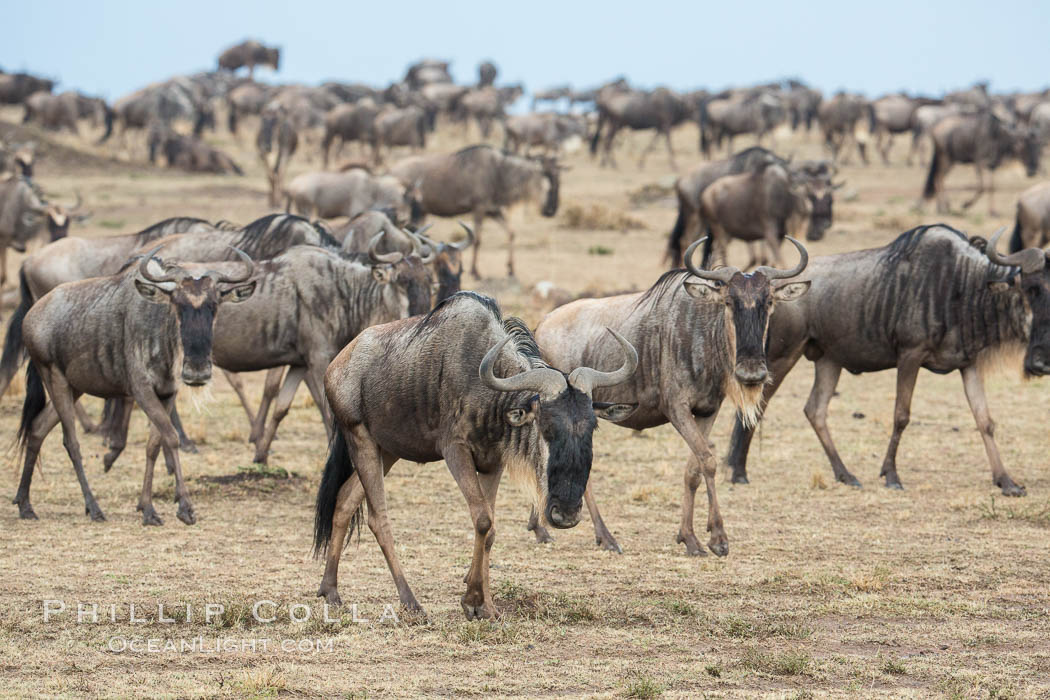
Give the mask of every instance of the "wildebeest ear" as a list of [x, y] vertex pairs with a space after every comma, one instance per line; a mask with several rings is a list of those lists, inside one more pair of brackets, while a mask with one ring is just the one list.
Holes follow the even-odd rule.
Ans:
[[151, 284], [135, 278], [134, 282], [138, 293], [146, 300], [156, 303], [167, 303], [170, 292], [157, 285]]
[[250, 298], [254, 293], [256, 286], [256, 281], [253, 280], [247, 284], [240, 285], [221, 291], [221, 299], [223, 302], [236, 303], [244, 301]]
[[774, 289], [773, 294], [776, 300], [781, 301], [790, 301], [795, 300], [805, 295], [809, 291], [812, 281], [806, 280], [804, 281], [789, 283]]
[[722, 285], [716, 282], [693, 277], [691, 277], [683, 281], [683, 285], [690, 296], [703, 301], [721, 301], [723, 297], [722, 290]]
[[389, 268], [377, 267], [373, 267], [372, 272], [373, 278], [380, 283], [386, 283], [390, 281], [391, 271]]
[[594, 402], [592, 404], [596, 417], [613, 422], [619, 422], [624, 420], [632, 414], [636, 409], [638, 404]]
[[988, 289], [993, 292], [1000, 293], [1010, 290], [1011, 286], [1010, 282], [999, 280], [994, 280], [989, 282], [988, 283]]
[[515, 427], [519, 427], [524, 425], [535, 419], [535, 412], [533, 409], [534, 403], [526, 407], [518, 407], [510, 409], [505, 412], [505, 420], [511, 425]]

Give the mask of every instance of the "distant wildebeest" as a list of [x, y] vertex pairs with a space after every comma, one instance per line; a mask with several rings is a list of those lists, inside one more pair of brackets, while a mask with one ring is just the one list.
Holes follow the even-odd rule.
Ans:
[[374, 208], [389, 208], [396, 212], [399, 219], [408, 214], [408, 203], [406, 189], [398, 178], [391, 175], [375, 176], [362, 169], [355, 168], [344, 172], [316, 172], [300, 174], [291, 180], [285, 189], [286, 211], [290, 212], [293, 207], [299, 214], [313, 218], [353, 217], [362, 212]]
[[[662, 135], [665, 140], [672, 168], [677, 168], [670, 136], [672, 128], [685, 121], [695, 117], [695, 112], [681, 96], [665, 88], [658, 88], [652, 91], [621, 90], [613, 88], [601, 90], [596, 102], [600, 119], [591, 141], [591, 153], [596, 154], [602, 141], [602, 153], [600, 164], [616, 167], [612, 152], [613, 140], [620, 129], [627, 128], [634, 130], [654, 129], [653, 138], [640, 155], [639, 168], [643, 167], [645, 159], [655, 146], [657, 139]], [[603, 127], [606, 131], [602, 140]]]
[[227, 124], [230, 134], [236, 134], [239, 122], [242, 117], [248, 115], [261, 115], [265, 106], [272, 97], [274, 91], [271, 87], [250, 81], [246, 81], [234, 87], [226, 94], [227, 114]]
[[443, 115], [454, 121], [462, 117], [462, 111], [459, 107], [460, 100], [470, 91], [470, 87], [441, 82], [424, 85], [417, 94], [421, 99], [421, 104], [427, 114], [428, 124], [428, 130], [435, 130], [437, 115]]
[[[815, 258], [806, 277], [813, 282], [811, 294], [789, 312], [771, 317], [769, 357], [772, 365], [772, 382], [765, 387], [764, 399], [767, 403], [795, 363], [804, 355], [815, 363], [815, 379], [804, 411], [826, 452], [838, 482], [859, 486], [857, 479], [847, 470], [832, 441], [827, 425], [828, 406], [843, 368], [854, 374], [897, 368], [897, 386], [892, 433], [880, 473], [887, 487], [901, 488], [895, 457], [902, 433], [909, 422], [912, 396], [920, 367], [942, 375], [958, 370], [991, 466], [993, 480], [1006, 496], [1021, 496], [1026, 492], [1005, 470], [996, 443], [981, 376], [1004, 359], [1023, 354], [1024, 373], [1030, 377], [1050, 374], [1050, 274], [1043, 249], [1029, 248], [1005, 257], [995, 250], [1001, 230], [986, 244], [983, 238], [968, 239], [961, 233], [942, 224], [909, 230], [885, 247]], [[747, 483], [746, 462], [754, 427], [742, 425], [738, 417], [728, 457], [735, 483]]]
[[74, 205], [68, 208], [58, 203], [46, 201], [41, 190], [28, 178], [14, 177], [5, 181], [0, 181], [0, 287], [4, 286], [7, 280], [6, 261], [8, 246], [19, 252], [25, 252], [28, 242], [42, 231], [45, 222], [51, 242], [67, 236], [71, 221], [83, 221], [91, 215], [82, 210], [79, 194]]
[[751, 90], [722, 97], [718, 96], [709, 98], [701, 103], [699, 107], [700, 151], [710, 159], [712, 146], [720, 147], [724, 138], [727, 143], [727, 151], [732, 152], [734, 136], [751, 133], [755, 135], [760, 146], [763, 138], [784, 121], [787, 116], [783, 100], [774, 92], [765, 90]]
[[813, 122], [817, 120], [819, 107], [823, 100], [823, 94], [818, 90], [791, 79], [788, 89], [784, 94], [790, 118], [791, 127], [794, 132], [803, 127], [807, 133], [812, 129]]
[[584, 139], [587, 134], [586, 121], [582, 116], [549, 112], [510, 115], [504, 122], [504, 150], [516, 154], [524, 147], [526, 156], [530, 154], [530, 149], [535, 146], [541, 147], [546, 155], [559, 155], [564, 142], [574, 136]]
[[65, 129], [75, 134], [79, 134], [77, 123], [81, 119], [89, 119], [93, 127], [102, 124], [109, 130], [115, 114], [102, 99], [85, 96], [75, 91], [68, 91], [55, 95], [40, 90], [26, 99], [23, 123], [38, 122], [45, 128], [55, 130]]
[[463, 266], [462, 261], [462, 253], [477, 240], [473, 230], [463, 222], [459, 222], [465, 233], [465, 238], [457, 242], [435, 241], [423, 235], [426, 227], [416, 232], [417, 236], [433, 250], [434, 259], [432, 264], [436, 279], [437, 287], [434, 297], [435, 304], [443, 301], [461, 290], [461, 282]]
[[179, 438], [170, 418], [178, 386], [176, 371], [181, 363], [180, 380], [190, 386], [202, 386], [211, 379], [212, 326], [217, 308], [224, 302], [241, 302], [251, 297], [255, 289], [252, 260], [242, 254], [244, 265], [236, 276], [208, 271], [199, 272], [168, 263], [151, 271], [152, 252], [116, 275], [60, 285], [34, 304], [23, 321], [24, 342], [30, 358], [25, 400], [17, 439], [26, 448], [23, 471], [15, 501], [22, 519], [37, 519], [30, 502], [31, 479], [43, 440], [60, 421], [62, 425], [63, 441], [82, 490], [86, 511], [95, 522], [105, 519], [87, 483], [76, 433], [74, 404], [83, 393], [105, 398], [132, 397], [150, 418], [151, 428], [146, 450], [146, 471], [138, 507], [145, 525], [163, 524], [152, 504], [152, 476], [157, 456], [162, 447], [166, 464], [175, 475], [178, 518], [190, 526], [197, 521], [184, 481], [178, 452]]
[[524, 91], [520, 85], [497, 88], [491, 86], [472, 90], [463, 95], [458, 102], [459, 116], [464, 122], [464, 130], [468, 130], [471, 119], [476, 121], [482, 138], [489, 138], [493, 123], [503, 121], [506, 116], [505, 111], [506, 107], [516, 101]]
[[705, 227], [700, 214], [702, 194], [710, 184], [724, 176], [753, 170], [767, 163], [776, 163], [788, 167], [788, 162], [775, 155], [772, 151], [756, 146], [741, 151], [726, 159], [705, 163], [689, 173], [678, 178], [675, 183], [675, 189], [678, 201], [678, 215], [668, 242], [667, 258], [672, 268], [680, 267], [682, 263], [682, 251], [698, 238]]
[[412, 90], [418, 90], [429, 84], [442, 83], [452, 83], [452, 78], [449, 72], [449, 62], [437, 59], [422, 59], [407, 69], [404, 81]]
[[36, 146], [35, 140], [23, 143], [13, 143], [5, 145], [0, 141], [0, 182], [19, 176], [26, 178], [32, 178]]
[[376, 164], [381, 163], [383, 146], [390, 149], [396, 146], [409, 146], [413, 152], [424, 149], [426, 144], [426, 114], [420, 106], [411, 105], [403, 108], [385, 108], [379, 112], [375, 118], [373, 128], [373, 153]]
[[[1034, 177], [1038, 170], [1041, 151], [1041, 144], [1036, 133], [1028, 129], [1009, 127], [988, 111], [976, 114], [962, 114], [946, 117], [937, 123], [931, 131], [934, 149], [922, 197], [927, 200], [936, 197], [938, 214], [950, 211], [943, 182], [948, 172], [955, 163], [972, 163], [976, 169], [978, 185], [974, 196], [963, 204], [964, 210], [972, 205], [987, 191], [990, 215], [994, 215], [994, 172], [1005, 159], [1017, 159], [1021, 161], [1029, 177]], [[989, 170], [987, 190], [984, 181], [984, 169]]]
[[538, 91], [533, 93], [530, 110], [535, 111], [539, 102], [557, 102], [563, 99], [568, 99], [572, 93], [572, 89], [570, 85], [564, 85]]
[[1028, 123], [1029, 127], [1037, 134], [1042, 143], [1050, 142], [1050, 101], [1046, 101], [1038, 104], [1032, 109]]
[[249, 78], [253, 78], [255, 65], [261, 65], [268, 66], [275, 71], [279, 70], [280, 56], [280, 49], [276, 47], [267, 47], [256, 40], [247, 40], [223, 51], [218, 58], [218, 68], [231, 71], [235, 71], [242, 67], [248, 66]]
[[340, 142], [336, 150], [336, 158], [346, 142], [357, 141], [363, 145], [371, 145], [373, 149], [373, 159], [375, 157], [374, 123], [380, 108], [371, 100], [363, 100], [357, 103], [337, 105], [324, 117], [324, 135], [321, 144], [324, 168], [328, 167], [331, 146], [337, 137]]
[[478, 73], [479, 77], [478, 84], [479, 89], [480, 88], [493, 86], [498, 74], [498, 68], [492, 61], [484, 61], [478, 65]]
[[[582, 364], [597, 367], [613, 367], [613, 360], [603, 340], [605, 326], [620, 333], [638, 349], [641, 371], [623, 383], [594, 391], [596, 401], [639, 404], [631, 416], [613, 420], [622, 427], [643, 430], [670, 422], [688, 445], [691, 454], [685, 466], [685, 486], [677, 542], [685, 544], [687, 554], [697, 556], [705, 553], [693, 530], [695, 493], [703, 476], [709, 505], [707, 529], [711, 534], [708, 546], [719, 557], [728, 554], [729, 545], [716, 495], [716, 460], [708, 443], [708, 435], [725, 397], [751, 422], [759, 415], [762, 389], [769, 380], [766, 356], [769, 320], [781, 302], [796, 300], [807, 292], [809, 282], [793, 280], [806, 268], [808, 254], [799, 242], [789, 239], [799, 249], [800, 261], [791, 271], [761, 267], [749, 275], [731, 267], [709, 270], [697, 268], [691, 258], [702, 239], [685, 251], [686, 270], [667, 271], [647, 292], [576, 301], [554, 310], [540, 322], [535, 335], [551, 365], [561, 369]], [[618, 543], [603, 523], [589, 485], [585, 496], [598, 544], [607, 550], [621, 551]], [[529, 526], [540, 542], [550, 540], [544, 528], [531, 517]]]
[[830, 178], [818, 179], [767, 159], [748, 171], [721, 177], [707, 187], [701, 196], [700, 216], [707, 226], [707, 244], [704, 249], [703, 266], [709, 268], [714, 261], [727, 261], [726, 251], [730, 238], [759, 243], [759, 251], [752, 250], [752, 259], [748, 266], [766, 263], [768, 259], [764, 251], [768, 250], [777, 266], [781, 266], [780, 245], [785, 236], [806, 224], [806, 238], [810, 241], [820, 240], [831, 224], [833, 199]]
[[267, 174], [269, 189], [269, 202], [271, 207], [277, 207], [284, 187], [284, 178], [291, 158], [298, 148], [299, 137], [294, 125], [283, 108], [264, 109], [256, 139], [256, 148]]
[[50, 93], [55, 85], [54, 81], [44, 79], [25, 73], [16, 73], [14, 74], [0, 74], [0, 104], [21, 104], [31, 95], [40, 91]]
[[925, 157], [921, 153], [923, 141], [927, 139], [936, 123], [948, 116], [962, 113], [965, 108], [960, 105], [952, 103], [944, 103], [940, 104], [924, 104], [916, 108], [912, 117], [912, 147], [909, 156], [918, 153], [921, 159]]
[[858, 95], [839, 93], [829, 100], [822, 102], [818, 110], [818, 117], [823, 134], [825, 146], [831, 151], [833, 160], [837, 162], [840, 154], [843, 154], [842, 163], [849, 163], [849, 149], [854, 143], [864, 165], [868, 164], [866, 141], [860, 140], [856, 132], [857, 126], [864, 118], [869, 116], [870, 107], [866, 99]]
[[1050, 244], [1050, 182], [1044, 182], [1035, 185], [1022, 192], [1018, 199], [1015, 221], [1008, 252], [1014, 253], [1027, 248], [1043, 248]]
[[899, 94], [885, 96], [872, 102], [870, 106], [870, 132], [875, 138], [875, 146], [882, 158], [884, 164], [889, 164], [889, 152], [893, 143], [893, 135], [912, 132], [912, 143], [907, 159], [907, 165], [911, 165], [918, 146], [918, 139], [915, 135], [915, 113], [922, 105], [935, 105], [935, 101], [922, 98], [913, 98]]
[[107, 142], [113, 132], [113, 126], [119, 122], [122, 138], [127, 146], [127, 134], [130, 129], [147, 130], [156, 124], [169, 125], [178, 118], [193, 121], [192, 134], [199, 139], [206, 128], [215, 131], [215, 114], [211, 103], [193, 82], [182, 79], [173, 79], [162, 83], [150, 85], [116, 100], [107, 116], [106, 131], [99, 139], [99, 143]]
[[616, 332], [610, 333], [619, 346], [619, 369], [603, 373], [582, 365], [565, 374], [544, 363], [532, 334], [520, 319], [503, 317], [494, 299], [463, 291], [445, 301], [426, 316], [369, 328], [348, 345], [328, 367], [324, 386], [339, 428], [331, 445], [317, 497], [314, 538], [315, 552], [327, 552], [327, 563], [318, 594], [332, 604], [341, 604], [337, 589], [338, 565], [348, 531], [360, 526], [362, 503], [368, 501], [368, 523], [387, 561], [402, 605], [411, 611], [422, 611], [401, 569], [387, 513], [383, 476], [400, 459], [420, 462], [445, 461], [467, 502], [475, 533], [472, 561], [461, 603], [467, 619], [491, 618], [496, 614], [489, 587], [489, 554], [494, 538], [494, 506], [503, 469], [516, 472], [534, 486], [535, 504], [545, 521], [560, 529], [577, 525], [592, 460], [592, 437], [598, 418], [624, 420], [635, 406], [593, 402], [592, 393], [630, 378], [638, 364], [636, 350]]
[[243, 171], [231, 157], [194, 136], [180, 134], [171, 127], [156, 121], [150, 128], [146, 138], [150, 163], [156, 163], [158, 153], [162, 153], [169, 168], [178, 168], [189, 172], [244, 175]]
[[506, 221], [504, 209], [517, 203], [536, 199], [541, 195], [544, 181], [548, 188], [541, 210], [541, 216], [552, 217], [557, 213], [559, 198], [560, 169], [555, 159], [547, 158], [538, 161], [502, 153], [491, 146], [475, 145], [453, 153], [413, 156], [398, 163], [389, 171], [402, 182], [415, 200], [413, 204], [416, 223], [425, 214], [448, 217], [472, 214], [476, 239], [472, 256], [471, 273], [476, 279], [481, 277], [477, 265], [481, 239], [481, 226], [486, 217], [493, 218], [508, 232], [507, 268], [509, 277], [514, 275], [513, 249], [515, 234]]

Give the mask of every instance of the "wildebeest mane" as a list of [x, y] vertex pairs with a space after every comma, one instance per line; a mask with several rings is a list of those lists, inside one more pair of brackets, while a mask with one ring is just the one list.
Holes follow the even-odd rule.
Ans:
[[171, 234], [178, 231], [183, 231], [194, 225], [199, 224], [212, 225], [208, 221], [194, 217], [172, 217], [156, 223], [136, 233], [136, 243], [141, 245]]
[[446, 308], [461, 301], [471, 300], [481, 305], [489, 311], [497, 322], [504, 323], [501, 310], [496, 300], [488, 296], [471, 291], [460, 291], [448, 297], [440, 302], [417, 322], [416, 327], [411, 337], [413, 341], [433, 326], [435, 317], [442, 315]]
[[[317, 233], [323, 248], [340, 249], [340, 243], [324, 229], [304, 218], [295, 215], [278, 213], [267, 215], [254, 221], [243, 228], [240, 236], [232, 245], [255, 259], [259, 259], [273, 257], [291, 246], [291, 238], [296, 226], [307, 226]], [[275, 222], [280, 217], [280, 221]]]
[[636, 310], [648, 304], [655, 305], [659, 304], [668, 294], [673, 295], [680, 287], [682, 280], [690, 274], [686, 269], [680, 268], [667, 271], [646, 291], [640, 297], [633, 307]]

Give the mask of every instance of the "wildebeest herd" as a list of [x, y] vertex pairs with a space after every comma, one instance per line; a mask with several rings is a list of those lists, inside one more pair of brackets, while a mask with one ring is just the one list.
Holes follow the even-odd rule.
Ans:
[[[918, 195], [948, 212], [944, 179], [953, 164], [974, 164], [979, 188], [964, 208], [985, 194], [994, 213], [992, 172], [1012, 158], [1035, 177], [1050, 128], [1050, 93], [995, 95], [984, 85], [938, 97], [892, 94], [873, 100], [845, 92], [828, 97], [796, 80], [714, 92], [635, 89], [623, 78], [586, 91], [561, 86], [532, 96], [567, 107], [565, 112], [509, 113], [524, 87], [499, 84], [496, 64], [483, 62], [474, 85], [455, 84], [447, 61], [421, 60], [385, 89], [358, 83], [270, 85], [253, 80], [256, 66], [280, 67], [280, 50], [249, 40], [221, 53], [216, 70], [149, 85], [112, 103], [73, 91], [52, 95], [54, 82], [26, 74], [0, 74], [0, 103], [24, 106], [23, 121], [46, 131], [102, 130], [93, 147], [114, 149], [119, 157], [202, 173], [243, 175], [243, 168], [206, 138], [221, 122], [237, 140], [245, 123], [258, 123], [254, 146], [264, 170], [270, 212], [244, 225], [187, 216], [167, 219], [134, 234], [78, 238], [75, 225], [89, 216], [80, 197], [70, 207], [48, 194], [49, 163], [32, 142], [4, 143], [0, 155], [0, 286], [6, 282], [8, 246], [20, 253], [46, 229], [48, 241], [23, 258], [0, 361], [0, 395], [26, 363], [26, 389], [18, 436], [25, 452], [15, 503], [24, 519], [37, 518], [29, 493], [42, 442], [59, 425], [90, 518], [105, 520], [86, 477], [77, 426], [104, 434], [107, 472], [124, 450], [135, 405], [149, 418], [145, 473], [137, 507], [146, 526], [164, 523], [153, 503], [153, 468], [160, 453], [175, 481], [176, 517], [192, 526], [198, 517], [185, 482], [179, 451], [195, 451], [174, 406], [179, 385], [204, 386], [218, 366], [244, 404], [256, 463], [264, 463], [301, 382], [309, 389], [330, 447], [315, 502], [314, 546], [328, 558], [318, 595], [338, 604], [337, 573], [344, 544], [364, 520], [380, 545], [404, 607], [421, 611], [400, 563], [387, 511], [383, 477], [397, 461], [445, 461], [468, 506], [475, 537], [462, 605], [468, 620], [496, 615], [488, 577], [496, 495], [504, 470], [524, 477], [535, 496], [527, 527], [541, 543], [552, 540], [547, 528], [575, 527], [586, 503], [599, 547], [619, 553], [621, 546], [603, 520], [589, 484], [598, 418], [638, 432], [669, 423], [689, 447], [677, 541], [690, 556], [706, 554], [694, 528], [695, 494], [702, 481], [707, 495], [706, 550], [728, 556], [729, 539], [717, 495], [718, 458], [707, 436], [726, 398], [737, 416], [727, 459], [734, 483], [746, 484], [748, 448], [767, 404], [802, 356], [814, 363], [814, 383], [804, 410], [839, 482], [860, 486], [834, 446], [827, 411], [843, 369], [858, 374], [896, 368], [897, 386], [891, 434], [880, 473], [887, 487], [902, 488], [895, 461], [920, 369], [959, 373], [998, 488], [1007, 496], [1025, 496], [1025, 487], [1010, 475], [997, 448], [982, 370], [1015, 355], [1030, 378], [1050, 374], [1050, 188], [1038, 183], [1019, 198], [1013, 235], [970, 236], [945, 224], [918, 225], [885, 246], [820, 257], [810, 251], [834, 226], [833, 202], [854, 149], [865, 164], [870, 144], [887, 163], [894, 135], [911, 137], [909, 161], [928, 149], [928, 176]], [[553, 310], [534, 328], [504, 314], [494, 297], [460, 289], [467, 247], [472, 278], [479, 279], [484, 219], [494, 219], [507, 233], [506, 276], [515, 277], [515, 229], [506, 210], [523, 203], [549, 219], [560, 211], [566, 155], [581, 144], [604, 166], [616, 167], [617, 136], [627, 129], [651, 131], [639, 168], [661, 139], [676, 170], [672, 132], [688, 122], [698, 130], [702, 163], [673, 182], [677, 218], [663, 248], [650, 251], [671, 267], [644, 291], [572, 301]], [[786, 130], [819, 130], [828, 158], [804, 161], [776, 151], [776, 138]], [[498, 124], [502, 141], [437, 152], [427, 147], [439, 129], [489, 138]], [[469, 218], [454, 241], [428, 234], [427, 217]], [[238, 372], [267, 371], [263, 400], [254, 409]], [[320, 161], [321, 169], [286, 178], [294, 156]], [[747, 265], [729, 266], [732, 238], [751, 247]], [[83, 395], [106, 399], [98, 424], [78, 402]], [[746, 135], [757, 144], [734, 152], [734, 139]], [[333, 164], [349, 146], [359, 158]]]

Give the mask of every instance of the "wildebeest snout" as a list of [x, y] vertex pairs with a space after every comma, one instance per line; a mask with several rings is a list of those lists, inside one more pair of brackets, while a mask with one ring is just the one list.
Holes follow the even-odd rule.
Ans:
[[1024, 366], [1026, 374], [1033, 376], [1044, 376], [1050, 374], [1050, 346], [1041, 346], [1030, 349], [1025, 358]]
[[758, 358], [754, 359], [745, 359], [737, 362], [735, 370], [735, 376], [740, 383], [747, 385], [754, 385], [764, 383], [768, 375], [768, 371], [764, 360]]
[[184, 364], [181, 375], [183, 383], [189, 386], [202, 386], [210, 381], [212, 373], [212, 368], [210, 362], [206, 365], [195, 366], [188, 364]]
[[551, 501], [548, 505], [547, 510], [547, 520], [553, 526], [560, 529], [566, 529], [571, 528], [579, 523], [581, 515], [581, 504], [577, 503], [575, 507], [571, 509], [560, 503]]

